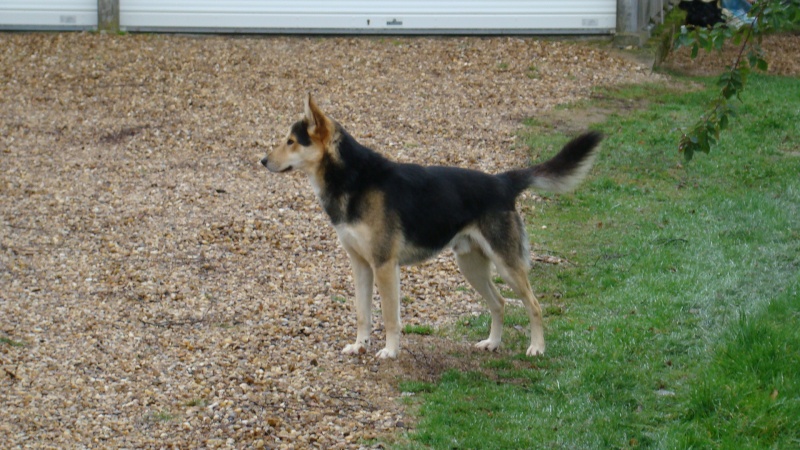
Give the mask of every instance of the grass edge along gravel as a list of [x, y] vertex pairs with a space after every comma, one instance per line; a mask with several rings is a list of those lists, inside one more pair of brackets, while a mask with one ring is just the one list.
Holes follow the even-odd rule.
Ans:
[[[525, 337], [514, 324], [525, 322], [523, 311], [510, 307], [501, 351], [483, 356], [477, 371], [448, 371], [435, 383], [402, 380], [399, 386], [419, 419], [413, 429], [390, 444], [397, 448], [731, 448], [787, 448], [800, 445], [800, 307], [798, 268], [800, 264], [800, 118], [799, 79], [755, 75], [738, 117], [713, 156], [702, 155], [684, 167], [675, 147], [678, 124], [689, 123], [714, 92], [711, 79], [683, 80], [703, 89], [674, 89], [661, 86], [638, 86], [596, 93], [595, 100], [571, 107], [570, 115], [577, 117], [587, 108], [608, 110], [607, 121], [592, 126], [607, 135], [598, 163], [587, 183], [572, 195], [550, 196], [544, 204], [522, 206], [535, 209], [527, 218], [534, 252], [566, 258], [569, 264], [534, 264], [530, 277], [544, 309], [548, 350], [543, 358], [525, 358]], [[567, 138], [560, 132], [570, 126], [541, 117], [528, 122], [523, 135], [537, 158], [551, 154]], [[488, 316], [466, 319], [450, 333], [454, 339], [474, 340], [488, 333]]]

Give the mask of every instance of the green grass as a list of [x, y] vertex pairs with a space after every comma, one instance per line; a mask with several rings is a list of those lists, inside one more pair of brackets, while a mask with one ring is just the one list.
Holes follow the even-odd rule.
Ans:
[[198, 398], [193, 398], [193, 399], [184, 403], [184, 406], [189, 407], [203, 407], [207, 406], [208, 403], [206, 399]]
[[404, 334], [431, 335], [434, 334], [434, 328], [429, 325], [414, 325], [408, 324], [404, 326], [403, 331]]
[[164, 410], [159, 410], [161, 411], [152, 412], [146, 415], [145, 419], [150, 422], [168, 422], [176, 419], [176, 416], [168, 411]]
[[14, 347], [21, 347], [25, 345], [23, 342], [18, 342], [6, 337], [0, 336], [0, 343], [8, 345]]
[[401, 392], [414, 394], [426, 392], [432, 392], [435, 390], [435, 386], [433, 384], [419, 381], [405, 381], [400, 383], [399, 388]]
[[[647, 100], [646, 109], [612, 114], [605, 123], [592, 125], [607, 136], [591, 178], [574, 194], [550, 197], [528, 220], [534, 251], [566, 257], [572, 264], [534, 264], [531, 281], [545, 311], [547, 354], [535, 359], [523, 356], [527, 344], [525, 312], [509, 310], [501, 352], [487, 355], [480, 372], [447, 371], [439, 381], [420, 390], [417, 427], [400, 441], [397, 448], [796, 448], [800, 447], [800, 172], [800, 80], [753, 75], [735, 123], [709, 155], [700, 155], [685, 167], [676, 149], [678, 124], [692, 124], [714, 92], [710, 89], [688, 92], [643, 86], [602, 92], [606, 107], [622, 100]], [[567, 140], [541, 118], [528, 122], [526, 136], [535, 156], [549, 157]], [[482, 339], [488, 332], [488, 316], [460, 321], [455, 338]]]
[[681, 447], [706, 448], [710, 447], [741, 448], [769, 447], [787, 448], [800, 446], [800, 347], [800, 329], [796, 328], [800, 320], [800, 283], [795, 282], [792, 286], [770, 302], [765, 309], [754, 314], [742, 314], [714, 348], [708, 370], [689, 393], [681, 422], [673, 425], [672, 431]]

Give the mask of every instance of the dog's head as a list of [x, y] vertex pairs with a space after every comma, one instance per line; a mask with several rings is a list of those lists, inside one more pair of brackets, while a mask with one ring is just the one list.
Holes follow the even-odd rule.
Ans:
[[292, 125], [286, 138], [273, 149], [261, 162], [266, 167], [273, 172], [287, 172], [293, 169], [301, 170], [309, 174], [315, 173], [320, 163], [330, 146], [335, 129], [335, 124], [318, 107], [309, 93], [306, 99], [304, 117]]

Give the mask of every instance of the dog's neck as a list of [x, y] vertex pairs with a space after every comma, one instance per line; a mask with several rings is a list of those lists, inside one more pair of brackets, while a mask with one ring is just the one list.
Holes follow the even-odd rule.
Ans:
[[310, 176], [312, 186], [324, 209], [334, 225], [356, 219], [359, 212], [350, 206], [358, 203], [350, 201], [358, 198], [369, 188], [380, 182], [385, 176], [385, 169], [393, 163], [376, 152], [360, 144], [343, 129], [339, 128], [337, 132], [336, 141], [332, 143], [330, 151], [324, 155], [319, 165], [318, 172]]

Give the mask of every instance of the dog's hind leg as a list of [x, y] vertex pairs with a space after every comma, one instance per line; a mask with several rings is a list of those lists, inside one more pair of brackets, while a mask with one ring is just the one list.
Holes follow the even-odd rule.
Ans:
[[522, 300], [526, 308], [529, 317], [530, 325], [531, 342], [526, 354], [529, 356], [544, 355], [545, 347], [541, 306], [532, 291], [527, 275], [527, 271], [525, 265], [514, 265], [510, 267], [502, 267], [498, 264], [498, 269], [501, 275]]
[[364, 352], [369, 344], [369, 340], [372, 326], [372, 305], [373, 283], [373, 272], [369, 263], [356, 253], [348, 250], [348, 252], [353, 270], [355, 282], [355, 303], [357, 319], [357, 334], [355, 343], [346, 345], [341, 353], [348, 354], [356, 354]]
[[396, 358], [399, 352], [401, 327], [399, 294], [400, 296], [399, 281], [400, 280], [399, 265], [395, 261], [390, 261], [374, 269], [374, 271], [381, 300], [381, 306], [386, 334], [386, 344], [385, 348], [378, 352], [375, 356], [381, 359], [390, 358]]
[[515, 211], [507, 214], [501, 214], [485, 217], [480, 224], [480, 229], [483, 237], [492, 250], [484, 250], [489, 255], [496, 267], [500, 276], [504, 279], [523, 302], [525, 306], [529, 317], [531, 338], [530, 345], [526, 352], [528, 356], [533, 356], [543, 354], [545, 350], [542, 313], [539, 303], [532, 291], [528, 277], [529, 261], [528, 256], [529, 250], [527, 237], [524, 225], [520, 216]]
[[491, 279], [491, 263], [481, 249], [473, 246], [468, 252], [456, 253], [457, 264], [460, 270], [472, 287], [485, 299], [491, 314], [491, 327], [488, 339], [478, 342], [474, 347], [491, 351], [497, 349], [501, 342], [503, 327], [504, 308], [505, 302]]

